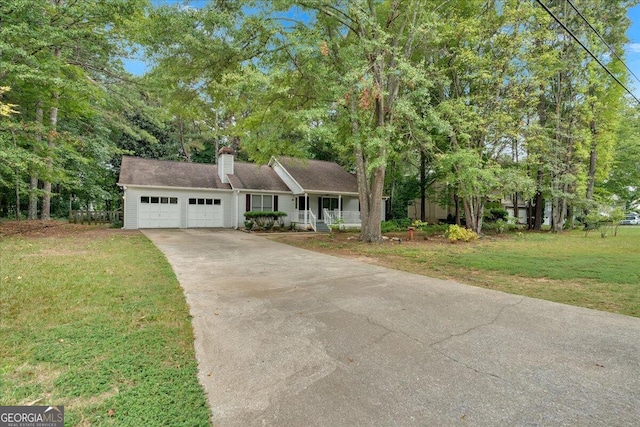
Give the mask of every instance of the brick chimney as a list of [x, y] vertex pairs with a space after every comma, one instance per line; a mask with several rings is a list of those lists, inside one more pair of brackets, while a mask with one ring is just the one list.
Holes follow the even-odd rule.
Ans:
[[218, 174], [220, 178], [223, 183], [229, 183], [227, 176], [234, 174], [234, 152], [233, 148], [229, 147], [222, 147], [218, 152], [218, 158], [217, 162], [218, 170]]

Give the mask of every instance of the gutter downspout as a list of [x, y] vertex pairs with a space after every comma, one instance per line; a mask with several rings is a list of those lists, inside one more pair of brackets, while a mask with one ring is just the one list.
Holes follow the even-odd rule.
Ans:
[[126, 222], [125, 224], [126, 218], [126, 200], [127, 186], [125, 185], [120, 186], [123, 190], [123, 195], [122, 218], [122, 225], [121, 229], [125, 229], [126, 227]]
[[239, 190], [236, 190], [235, 193], [235, 227], [233, 227], [237, 230], [239, 227]]

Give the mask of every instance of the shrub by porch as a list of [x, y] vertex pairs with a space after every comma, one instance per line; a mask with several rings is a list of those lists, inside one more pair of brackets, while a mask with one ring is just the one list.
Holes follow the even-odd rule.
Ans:
[[288, 216], [285, 212], [277, 211], [274, 212], [270, 211], [249, 211], [244, 213], [245, 219], [245, 227], [249, 230], [256, 228], [270, 230], [276, 226], [280, 228], [284, 226], [284, 217]]

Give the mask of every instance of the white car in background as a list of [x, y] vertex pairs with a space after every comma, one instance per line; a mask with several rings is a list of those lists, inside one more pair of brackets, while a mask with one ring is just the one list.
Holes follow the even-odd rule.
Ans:
[[625, 218], [625, 219], [620, 222], [621, 225], [640, 225], [640, 215], [636, 214], [627, 214]]

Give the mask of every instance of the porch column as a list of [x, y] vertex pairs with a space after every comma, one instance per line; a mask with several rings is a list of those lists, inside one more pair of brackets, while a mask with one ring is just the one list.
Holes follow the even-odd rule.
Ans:
[[308, 218], [309, 202], [307, 193], [304, 194], [305, 200], [304, 221], [305, 226], [308, 225]]
[[343, 211], [342, 206], [341, 195], [339, 194], [338, 200], [339, 198], [338, 207], [338, 218], [342, 219], [342, 213]]

